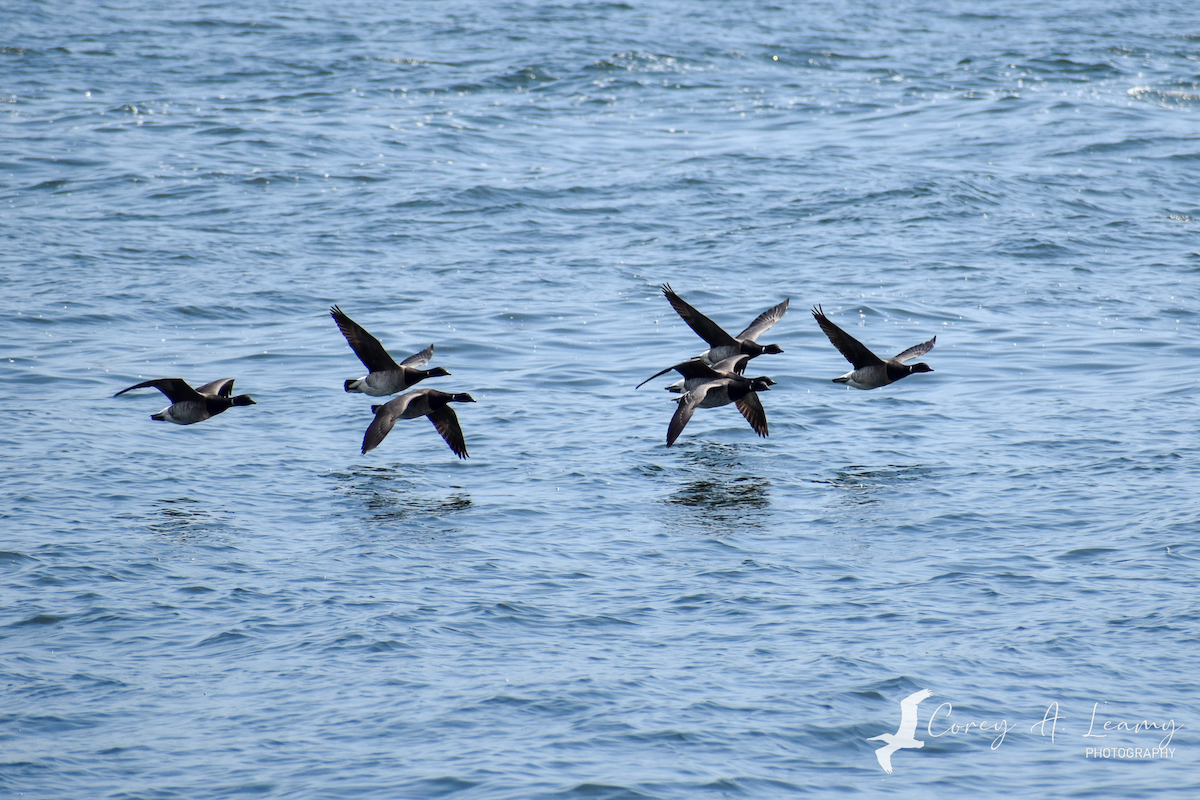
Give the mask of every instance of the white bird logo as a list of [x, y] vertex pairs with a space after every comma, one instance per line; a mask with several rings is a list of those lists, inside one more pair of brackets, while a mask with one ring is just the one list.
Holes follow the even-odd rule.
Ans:
[[924, 746], [924, 741], [914, 739], [917, 722], [918, 704], [932, 695], [930, 690], [924, 689], [910, 695], [901, 701], [902, 718], [896, 734], [885, 733], [879, 736], [869, 738], [867, 741], [882, 740], [888, 743], [875, 751], [879, 763], [886, 773], [892, 774], [891, 755], [898, 750], [905, 748], [920, 748]]

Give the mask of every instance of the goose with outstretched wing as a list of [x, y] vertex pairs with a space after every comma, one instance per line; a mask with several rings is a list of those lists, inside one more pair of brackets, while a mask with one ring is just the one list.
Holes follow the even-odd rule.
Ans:
[[142, 388], [156, 388], [171, 401], [171, 405], [159, 412], [151, 415], [151, 419], [182, 425], [194, 424], [211, 418], [234, 406], [256, 405], [255, 401], [248, 395], [232, 396], [233, 378], [225, 378], [210, 382], [198, 388], [192, 388], [183, 378], [172, 377], [147, 380], [117, 392], [114, 397]]
[[661, 289], [672, 307], [688, 326], [708, 344], [711, 348], [698, 356], [711, 365], [733, 356], [744, 355], [753, 358], [765, 353], [772, 354], [783, 353], [782, 348], [776, 344], [761, 345], [756, 340], [773, 327], [786, 313], [790, 300], [786, 299], [759, 315], [748, 327], [735, 337], [726, 332], [723, 328], [682, 299], [667, 283]]
[[384, 396], [397, 393], [413, 386], [426, 378], [448, 376], [449, 372], [440, 366], [429, 370], [420, 369], [431, 359], [434, 349], [433, 344], [397, 364], [378, 340], [350, 318], [336, 305], [330, 308], [330, 313], [348, 343], [359, 359], [368, 370], [368, 374], [361, 378], [344, 380], [344, 390], [350, 393], [363, 393], [372, 396]]
[[812, 309], [813, 316], [830, 341], [853, 366], [854, 370], [831, 380], [859, 389], [867, 390], [882, 387], [915, 373], [932, 372], [932, 368], [924, 362], [909, 365], [905, 363], [932, 350], [936, 342], [936, 336], [925, 342], [909, 348], [891, 359], [882, 360], [863, 344], [836, 325], [824, 313], [820, 305]]

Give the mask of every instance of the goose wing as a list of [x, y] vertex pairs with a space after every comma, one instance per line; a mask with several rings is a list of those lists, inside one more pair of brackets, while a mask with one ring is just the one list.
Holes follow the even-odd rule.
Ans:
[[401, 362], [401, 366], [415, 368], [419, 368], [428, 363], [432, 356], [434, 351], [434, 345], [432, 344], [423, 350], [405, 359]]
[[463, 434], [456, 414], [449, 405], [445, 405], [427, 415], [438, 432], [457, 456], [462, 459], [468, 458], [468, 453]]
[[[707, 364], [701, 358], [694, 358], [676, 365], [672, 368], [686, 379], [701, 378], [712, 380], [717, 380], [723, 377], [720, 370]], [[727, 359], [724, 361], [731, 361], [734, 359]]]
[[394, 426], [396, 421], [406, 408], [409, 402], [410, 395], [404, 395], [382, 405], [376, 405], [372, 407], [376, 416], [365, 432], [361, 450], [363, 455], [379, 446]]
[[635, 390], [640, 388], [644, 385], [652, 380], [673, 370], [676, 366], [671, 366], [660, 371], [654, 375], [646, 379], [635, 387]]
[[202, 395], [222, 396], [227, 397], [231, 396], [234, 378], [223, 378], [208, 383], [196, 388], [196, 392]]
[[162, 392], [172, 403], [177, 403], [192, 400], [203, 400], [201, 394], [194, 389], [181, 378], [162, 378], [149, 380], [127, 388], [115, 394], [114, 398], [130, 391], [142, 388], [155, 388]]
[[864, 345], [841, 329], [825, 316], [820, 306], [815, 306], [812, 311], [814, 317], [831, 342], [852, 365], [856, 369], [884, 363]]
[[398, 368], [396, 363], [377, 339], [346, 315], [335, 304], [329, 312], [354, 352], [367, 369], [371, 372], [394, 370]]
[[934, 348], [936, 341], [936, 335], [928, 341], [909, 348], [893, 358], [892, 360], [902, 363], [925, 354]]
[[669, 424], [667, 436], [667, 447], [672, 446], [682, 432], [698, 406], [703, 400], [709, 389], [718, 385], [718, 381], [711, 381], [685, 393], [678, 401], [678, 406]]
[[790, 302], [789, 298], [764, 312], [760, 315], [743, 331], [735, 338], [739, 340], [756, 342], [758, 337], [766, 332], [772, 327], [783, 317], [787, 310]]
[[668, 284], [663, 284], [662, 289], [663, 293], [679, 316], [687, 323], [689, 327], [712, 347], [738, 345], [737, 340], [709, 318], [702, 314], [676, 294]]
[[[677, 371], [685, 378], [703, 378], [716, 379], [722, 377], [719, 370], [706, 364], [701, 358], [693, 358], [662, 370], [639, 384], [635, 389], [656, 378], [673, 370]], [[730, 358], [720, 363], [732, 362], [736, 359]], [[745, 358], [748, 362], [748, 355], [734, 358]]]
[[765, 438], [769, 435], [767, 419], [762, 405], [757, 393], [752, 391], [740, 400], [736, 401], [736, 405], [739, 411], [758, 435]]
[[750, 359], [749, 355], [736, 355], [718, 362], [711, 368], [718, 373], [731, 373], [739, 375], [743, 374]]

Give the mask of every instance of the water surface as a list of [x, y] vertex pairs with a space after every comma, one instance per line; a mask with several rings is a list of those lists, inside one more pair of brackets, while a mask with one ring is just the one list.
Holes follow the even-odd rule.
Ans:
[[[1200, 263], [1198, 22], [1187, 4], [1017, 3], [994, 9], [975, 4], [427, 3], [301, 2], [286, 5], [170, 3], [154, 8], [27, 3], [0, 11], [0, 267], [3, 451], [0, 785], [14, 796], [622, 798], [993, 795], [1186, 796], [1197, 791], [1197, 585], [1196, 278]], [[734, 333], [784, 297], [792, 307], [766, 338], [785, 349], [750, 366], [778, 382], [764, 397], [771, 437], [760, 440], [732, 408], [699, 410], [674, 448], [663, 442], [673, 408], [664, 377], [635, 392], [641, 379], [704, 348], [660, 295], [663, 282]], [[335, 302], [401, 358], [435, 342], [436, 387], [476, 397], [458, 410], [472, 458], [459, 462], [424, 419], [400, 423], [377, 451], [358, 454], [373, 400], [340, 389], [364, 371], [327, 315]], [[937, 335], [931, 372], [867, 393], [830, 383], [848, 367], [807, 313], [812, 303], [885, 357]], [[229, 375], [259, 403], [186, 428], [150, 421], [166, 401], [152, 390], [111, 397], [134, 382], [171, 374], [198, 384]], [[867, 738], [898, 730], [901, 699], [928, 687], [915, 730], [925, 747], [898, 751], [885, 775]], [[1182, 726], [1155, 756], [1090, 758], [1086, 747], [1157, 750], [1167, 734], [1139, 723]]]

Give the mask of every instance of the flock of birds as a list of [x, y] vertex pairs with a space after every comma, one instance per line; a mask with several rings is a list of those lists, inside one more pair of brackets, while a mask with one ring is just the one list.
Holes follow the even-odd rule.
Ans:
[[[667, 447], [673, 445], [697, 409], [734, 404], [759, 436], [768, 437], [767, 417], [757, 393], [769, 390], [775, 382], [767, 376], [748, 378], [743, 374], [750, 360], [760, 355], [784, 352], [777, 344], [760, 345], [757, 340], [784, 316], [790, 303], [787, 299], [762, 313], [735, 338], [680, 297], [669, 285], [662, 285], [663, 294], [684, 322], [710, 346], [704, 353], [660, 371], [636, 387], [674, 370], [683, 377], [666, 388], [681, 395], [667, 431]], [[344, 381], [345, 392], [381, 397], [403, 392], [426, 379], [451, 375], [442, 367], [423, 369], [434, 353], [433, 344], [397, 364], [380, 342], [335, 305], [329, 311], [347, 342], [368, 371], [364, 377]], [[398, 420], [427, 417], [458, 458], [468, 458], [466, 443], [451, 402], [476, 402], [469, 393], [450, 393], [422, 387], [371, 408], [375, 415], [364, 435], [361, 451], [363, 455], [379, 446]], [[936, 336], [889, 359], [880, 359], [867, 347], [833, 323], [818, 304], [812, 310], [813, 318], [854, 369], [832, 381], [865, 390], [883, 387], [914, 373], [933, 371], [927, 363], [907, 363], [933, 349]], [[151, 415], [151, 419], [185, 425], [204, 421], [234, 406], [255, 405], [250, 395], [232, 395], [233, 378], [222, 378], [194, 389], [180, 377], [151, 379], [119, 391], [115, 397], [142, 388], [157, 388], [172, 402], [166, 409]]]

